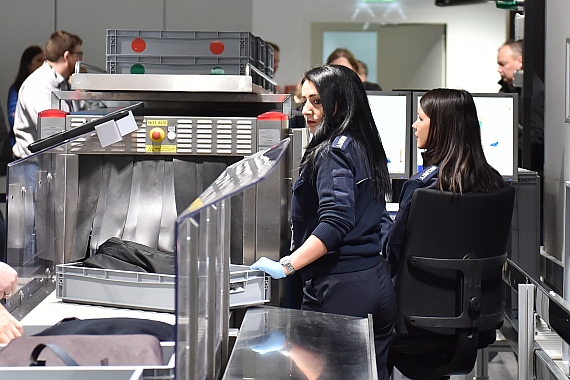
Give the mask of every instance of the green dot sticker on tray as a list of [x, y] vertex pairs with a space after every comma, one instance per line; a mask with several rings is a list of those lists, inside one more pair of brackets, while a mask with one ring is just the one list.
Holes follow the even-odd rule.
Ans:
[[225, 73], [224, 69], [220, 67], [214, 67], [213, 69], [212, 67], [210, 74], [213, 75], [224, 75]]
[[210, 52], [211, 50], [212, 54], [217, 55], [221, 54], [225, 50], [225, 46], [223, 42], [218, 40], [217, 40], [210, 42]]
[[135, 38], [131, 43], [131, 47], [133, 51], [138, 53], [143, 52], [146, 48], [146, 43], [144, 39], [140, 38]]
[[145, 73], [145, 69], [143, 65], [139, 64], [135, 64], [131, 67], [130, 72], [132, 74], [143, 74]]

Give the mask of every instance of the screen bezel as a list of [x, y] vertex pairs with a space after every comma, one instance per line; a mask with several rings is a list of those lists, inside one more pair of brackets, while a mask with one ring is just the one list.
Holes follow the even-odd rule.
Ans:
[[[370, 91], [366, 91], [368, 96], [396, 96], [405, 97], [406, 101], [405, 132], [405, 137], [404, 156], [405, 164], [403, 173], [394, 173], [390, 172], [390, 179], [407, 179], [410, 177], [411, 161], [411, 149], [410, 140], [412, 135], [411, 133], [412, 99], [412, 93], [408, 91]], [[380, 128], [377, 126], [380, 137], [382, 139], [382, 134]], [[384, 146], [384, 140], [382, 140]]]

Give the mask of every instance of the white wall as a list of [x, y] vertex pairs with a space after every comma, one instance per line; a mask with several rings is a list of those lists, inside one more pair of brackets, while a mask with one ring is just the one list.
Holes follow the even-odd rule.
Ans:
[[494, 3], [449, 7], [436, 7], [433, 0], [398, 0], [389, 4], [359, 4], [359, 0], [285, 0], [122, 0], [120, 4], [112, 0], [89, 1], [85, 0], [0, 0], [0, 69], [0, 101], [5, 112], [8, 87], [16, 73], [21, 52], [30, 44], [44, 45], [50, 33], [57, 29], [66, 29], [79, 35], [84, 39], [85, 61], [100, 66], [105, 65], [105, 32], [107, 28], [193, 30], [248, 31], [279, 44], [282, 50], [280, 67], [276, 79], [282, 84], [295, 84], [310, 66], [310, 46], [311, 22], [435, 23], [447, 23], [447, 42], [446, 83], [448, 87], [464, 88], [473, 92], [497, 92], [496, 51], [506, 37], [508, 12], [495, 8]]
[[447, 23], [447, 60], [446, 65], [447, 87], [463, 88], [472, 92], [497, 92], [499, 87], [496, 83], [500, 78], [496, 71], [496, 60], [497, 50], [505, 40], [507, 35], [508, 11], [497, 9], [494, 2], [472, 5], [445, 7], [436, 7], [433, 0], [397, 0], [393, 3], [366, 4], [355, 0], [291, 0], [285, 1], [253, 0], [253, 33], [278, 44], [281, 49], [279, 70], [275, 77], [281, 85], [297, 83], [305, 71], [311, 67], [311, 22], [365, 22], [390, 24], [395, 23]]
[[56, 30], [63, 29], [78, 35], [83, 39], [84, 60], [88, 63], [105, 68], [105, 56], [106, 29], [178, 30], [231, 31], [252, 31], [252, 0], [97, 0], [0, 0], [0, 74], [0, 103], [5, 113], [8, 89], [17, 72], [21, 54], [26, 47], [32, 44], [44, 46], [51, 33]]
[[565, 69], [565, 54], [566, 38], [570, 36], [570, 24], [567, 19], [570, 12], [570, 2], [552, 0], [546, 2], [545, 84], [545, 162], [544, 205], [544, 228], [545, 232], [544, 245], [547, 253], [560, 259], [564, 257], [564, 222], [563, 217], [565, 189], [564, 181], [570, 181], [570, 158], [567, 154], [567, 149], [570, 145], [570, 125], [565, 122], [565, 88], [564, 81], [566, 76]]

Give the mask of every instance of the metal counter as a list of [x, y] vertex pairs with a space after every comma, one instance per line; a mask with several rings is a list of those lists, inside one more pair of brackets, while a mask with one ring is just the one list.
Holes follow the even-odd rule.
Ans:
[[299, 310], [268, 307], [248, 309], [244, 319], [223, 378], [224, 380], [241, 379], [271, 380], [288, 379], [377, 379], [372, 325], [367, 319]]

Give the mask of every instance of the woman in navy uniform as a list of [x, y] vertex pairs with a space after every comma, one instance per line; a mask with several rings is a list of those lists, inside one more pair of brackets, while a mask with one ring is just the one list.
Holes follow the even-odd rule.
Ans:
[[434, 89], [422, 96], [418, 110], [418, 118], [413, 124], [418, 148], [426, 150], [423, 154], [424, 169], [411, 177], [404, 183], [399, 201], [399, 209], [387, 240], [387, 247], [384, 251], [392, 268], [392, 274], [396, 274], [413, 193], [417, 188], [433, 188], [454, 193], [487, 192], [506, 186], [501, 175], [487, 163], [481, 142], [481, 132], [474, 101], [470, 93], [464, 90], [444, 89]]
[[390, 180], [387, 165], [387, 158], [373, 118], [362, 81], [354, 71], [338, 65], [327, 65], [307, 71], [302, 81], [303, 116], [313, 137], [308, 145], [301, 164], [300, 175], [293, 187], [292, 206], [292, 253], [277, 262], [262, 257], [251, 268], [264, 270], [275, 278], [281, 278], [299, 271], [303, 282], [303, 297], [301, 309], [352, 316], [364, 317], [372, 313], [375, 336], [376, 357], [379, 379], [389, 379], [386, 368], [388, 345], [396, 313], [395, 293], [380, 249], [392, 224], [385, 207], [385, 198], [390, 192]]

